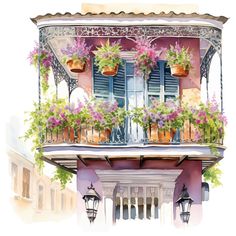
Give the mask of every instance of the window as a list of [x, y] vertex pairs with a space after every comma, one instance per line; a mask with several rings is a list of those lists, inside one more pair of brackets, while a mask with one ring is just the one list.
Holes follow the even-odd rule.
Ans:
[[44, 199], [44, 195], [43, 197], [44, 192], [44, 188], [43, 185], [39, 184], [41, 185], [38, 185], [38, 209], [41, 210], [43, 209]]
[[93, 67], [93, 90], [95, 97], [112, 101], [112, 100], [116, 100], [118, 103], [120, 108], [125, 106], [125, 95], [126, 97], [125, 88], [126, 84], [125, 75], [125, 70], [124, 72], [125, 66], [125, 62], [124, 64], [119, 66], [119, 68], [118, 72], [116, 76], [112, 77], [103, 76], [99, 71], [98, 73], [98, 68], [95, 64]]
[[96, 65], [93, 66], [93, 90], [95, 97], [110, 100], [116, 100], [121, 108], [122, 107], [126, 106], [127, 109], [143, 105], [144, 101], [150, 101], [150, 97], [155, 97], [161, 101], [166, 101], [169, 99], [176, 99], [179, 95], [179, 80], [171, 75], [170, 69], [167, 65], [166, 61], [161, 60], [157, 62], [157, 66], [150, 75], [148, 80], [146, 81], [141, 77], [135, 75], [134, 68], [134, 63], [130, 62], [125, 62], [119, 66], [119, 70], [117, 75], [113, 77], [108, 77], [104, 76], [99, 72]]
[[117, 194], [115, 200], [115, 216], [116, 220], [131, 220], [129, 219], [135, 220], [139, 219], [140, 220], [144, 220], [157, 219], [158, 221], [159, 216], [158, 209], [159, 211], [158, 204], [158, 200], [157, 193], [158, 195], [157, 187], [144, 187], [146, 186], [139, 187], [125, 186], [118, 189]]
[[30, 197], [30, 170], [26, 169], [28, 168], [23, 168], [23, 181], [22, 192], [22, 196], [28, 198]]
[[12, 188], [15, 193], [17, 193], [17, 189], [18, 173], [18, 167], [15, 163], [11, 163], [11, 176], [12, 184]]
[[174, 99], [178, 97], [179, 95], [179, 80], [171, 75], [170, 69], [167, 65], [166, 61], [158, 61], [157, 66], [151, 73], [147, 82], [147, 86], [148, 100], [150, 104], [150, 98], [153, 97], [157, 98], [161, 101], [166, 101], [169, 99]]
[[51, 203], [51, 210], [54, 211], [55, 209], [55, 189], [51, 189], [50, 191]]
[[65, 195], [63, 192], [61, 195], [61, 210], [64, 211], [65, 209], [65, 202], [66, 200]]

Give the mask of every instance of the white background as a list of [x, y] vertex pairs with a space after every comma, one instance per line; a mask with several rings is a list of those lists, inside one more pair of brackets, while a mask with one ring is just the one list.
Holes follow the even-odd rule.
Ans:
[[[37, 100], [37, 75], [33, 68], [29, 66], [27, 58], [29, 52], [34, 45], [34, 41], [38, 39], [38, 31], [36, 26], [31, 22], [29, 18], [41, 14], [61, 12], [61, 13], [68, 12], [74, 13], [80, 11], [80, 1], [76, 0], [34, 0], [28, 1], [24, 0], [18, 1], [7, 0], [0, 3], [1, 15], [0, 13], [1, 20], [0, 49], [1, 47], [0, 66], [1, 70], [0, 75], [1, 84], [0, 89], [1, 102], [0, 113], [1, 121], [0, 128], [1, 132], [0, 149], [1, 158], [0, 167], [0, 235], [4, 235], [21, 234], [28, 235], [32, 234], [36, 235], [49, 234], [61, 235], [70, 234], [77, 235], [81, 234], [90, 235], [108, 235], [112, 234], [117, 235], [134, 233], [139, 235], [148, 234], [159, 234], [191, 235], [208, 234], [221, 235], [227, 233], [230, 235], [236, 235], [235, 219], [236, 207], [235, 201], [236, 189], [235, 181], [236, 179], [236, 141], [235, 137], [236, 123], [236, 108], [235, 75], [234, 71], [236, 50], [235, 49], [236, 13], [236, 8], [232, 1], [223, 0], [219, 1], [202, 0], [193, 2], [185, 1], [147, 1], [130, 1], [134, 4], [138, 2], [153, 3], [195, 3], [199, 5], [199, 13], [208, 13], [216, 16], [223, 15], [230, 18], [223, 28], [223, 65], [224, 87], [224, 107], [229, 121], [225, 143], [227, 147], [224, 160], [221, 163], [221, 167], [224, 173], [222, 177], [223, 186], [216, 189], [211, 189], [209, 202], [204, 203], [203, 219], [201, 225], [191, 228], [187, 227], [181, 230], [160, 228], [154, 225], [144, 224], [134, 227], [130, 224], [123, 228], [103, 229], [99, 229], [92, 227], [83, 233], [76, 225], [76, 219], [71, 219], [57, 223], [53, 222], [29, 224], [25, 224], [15, 216], [8, 199], [9, 183], [8, 161], [5, 152], [5, 142], [10, 140], [9, 137], [15, 137], [22, 135], [22, 121], [25, 110], [29, 110], [33, 100]], [[22, 148], [22, 152], [27, 152], [15, 138], [11, 140], [16, 147]], [[92, 1], [98, 3], [108, 3], [112, 1]], [[119, 2], [128, 2], [128, 0], [121, 0]]]

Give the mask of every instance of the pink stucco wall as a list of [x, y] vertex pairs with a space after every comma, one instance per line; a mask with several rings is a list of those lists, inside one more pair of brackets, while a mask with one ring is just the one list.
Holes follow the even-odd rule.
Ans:
[[[181, 46], [188, 47], [192, 53], [192, 57], [191, 64], [192, 62], [192, 67], [189, 74], [186, 78], [180, 80], [180, 97], [181, 97], [183, 89], [190, 88], [195, 88], [200, 89], [200, 43], [199, 39], [191, 38], [169, 38], [163, 37], [157, 39], [153, 41], [153, 44], [156, 44], [158, 50], [169, 47], [169, 45], [174, 45], [177, 41]], [[78, 74], [78, 83], [79, 87], [83, 88], [88, 95], [92, 95], [92, 79], [91, 60], [87, 67], [85, 72]], [[102, 43], [106, 42], [107, 38], [91, 38], [86, 39], [87, 45], [93, 45], [91, 54], [91, 58], [94, 57], [93, 51]], [[129, 51], [134, 50], [135, 44], [134, 42], [128, 39], [124, 38], [120, 38], [123, 51]], [[165, 60], [165, 55], [164, 50], [159, 59]], [[114, 39], [110, 38], [110, 42], [118, 40], [118, 38]]]

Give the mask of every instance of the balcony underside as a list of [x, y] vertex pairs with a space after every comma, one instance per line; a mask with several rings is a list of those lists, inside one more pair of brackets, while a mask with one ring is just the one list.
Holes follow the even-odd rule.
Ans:
[[157, 166], [154, 168], [164, 168], [164, 163], [168, 163], [170, 168], [181, 167], [181, 164], [186, 161], [202, 161], [202, 172], [203, 172], [210, 167], [223, 158], [225, 147], [221, 146], [216, 147], [218, 153], [217, 156], [213, 153], [208, 145], [195, 144], [165, 145], [138, 145], [116, 146], [73, 144], [52, 144], [43, 146], [44, 157], [44, 161], [54, 165], [62, 167], [71, 172], [76, 174], [78, 168], [109, 169], [125, 169], [131, 166], [135, 169], [142, 168], [149, 168], [152, 166]]

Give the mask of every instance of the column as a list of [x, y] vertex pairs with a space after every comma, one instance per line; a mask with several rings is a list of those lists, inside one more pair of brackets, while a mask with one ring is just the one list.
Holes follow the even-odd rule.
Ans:
[[131, 193], [130, 186], [128, 186], [128, 195], [127, 193], [128, 197], [128, 219], [131, 219]]
[[135, 208], [136, 214], [135, 215], [135, 219], [138, 219], [139, 218], [138, 203], [138, 187], [137, 187], [134, 189], [135, 193]]
[[161, 223], [167, 225], [172, 225], [173, 223], [173, 200], [174, 190], [175, 184], [174, 183], [172, 184], [168, 184], [168, 186], [163, 186], [161, 189], [161, 207], [160, 209]]
[[144, 219], [147, 219], [147, 203], [146, 199], [147, 201], [146, 187], [143, 187], [143, 204], [144, 210], [143, 208], [144, 215]]
[[121, 187], [120, 189], [120, 220], [123, 220], [123, 195], [124, 191]]
[[103, 193], [103, 201], [104, 205], [105, 221], [107, 225], [112, 225], [115, 221], [115, 188], [117, 184], [117, 183], [104, 182], [102, 183]]

